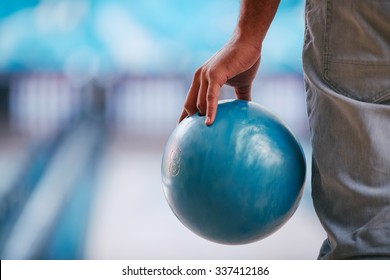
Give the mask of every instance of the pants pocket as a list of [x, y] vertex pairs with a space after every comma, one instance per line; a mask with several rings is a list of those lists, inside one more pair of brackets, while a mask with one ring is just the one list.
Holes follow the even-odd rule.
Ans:
[[324, 47], [324, 78], [331, 87], [335, 89], [338, 93], [363, 102], [386, 103], [390, 103], [390, 1], [386, 0], [328, 0], [327, 5]]

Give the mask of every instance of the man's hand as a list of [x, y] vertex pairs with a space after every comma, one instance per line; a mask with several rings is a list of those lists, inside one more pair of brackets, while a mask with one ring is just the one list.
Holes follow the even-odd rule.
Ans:
[[243, 42], [238, 40], [233, 37], [231, 41], [227, 44], [196, 71], [190, 88], [188, 92], [183, 111], [180, 117], [179, 122], [188, 116], [198, 112], [202, 115], [206, 115], [206, 124], [211, 125], [214, 121], [216, 114], [218, 99], [221, 88], [224, 84], [234, 87], [237, 98], [245, 100], [251, 100], [251, 86], [254, 78], [255, 78], [260, 61], [260, 49], [247, 42]]

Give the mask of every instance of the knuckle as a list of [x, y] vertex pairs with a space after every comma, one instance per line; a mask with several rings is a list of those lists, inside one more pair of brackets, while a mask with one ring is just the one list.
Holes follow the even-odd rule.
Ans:
[[194, 79], [199, 80], [201, 78], [202, 74], [203, 70], [204, 71], [202, 67], [201, 67], [197, 69], [194, 74]]
[[205, 74], [209, 80], [220, 80], [218, 79], [222, 76], [220, 75], [226, 71], [224, 69], [219, 67], [215, 65], [211, 65], [207, 70]]
[[198, 110], [202, 115], [205, 111], [205, 104], [204, 106], [203, 102], [197, 102], [197, 108]]
[[205, 72], [205, 76], [210, 80], [214, 80], [216, 75], [216, 73], [213, 69], [209, 69]]
[[199, 69], [199, 73], [198, 74], [200, 78], [201, 79], [209, 81], [215, 76], [213, 69], [208, 67], [203, 67]]
[[206, 70], [204, 74], [206, 79], [210, 82], [214, 81], [216, 77], [216, 75], [215, 71], [212, 70], [214, 69], [209, 69], [207, 70]]
[[217, 104], [211, 103], [209, 103], [208, 106], [208, 111], [211, 112], [215, 112], [217, 108]]
[[209, 91], [206, 97], [207, 101], [207, 103], [211, 103], [215, 102], [218, 98], [218, 96], [216, 92], [214, 91]]
[[196, 112], [196, 108], [195, 110], [194, 107], [189, 102], [185, 102], [183, 108], [186, 112], [190, 115]]

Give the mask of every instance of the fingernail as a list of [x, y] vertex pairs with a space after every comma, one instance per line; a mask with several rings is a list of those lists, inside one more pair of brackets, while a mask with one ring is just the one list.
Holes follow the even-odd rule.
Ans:
[[206, 125], [210, 125], [211, 121], [211, 118], [210, 117], [206, 117], [205, 123]]

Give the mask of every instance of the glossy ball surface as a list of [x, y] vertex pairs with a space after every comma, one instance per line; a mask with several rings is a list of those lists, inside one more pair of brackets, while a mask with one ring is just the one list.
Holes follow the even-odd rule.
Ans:
[[205, 117], [196, 114], [183, 120], [175, 129], [167, 142], [163, 155], [161, 168], [163, 188], [167, 201], [173, 212], [182, 223], [196, 234], [211, 241], [224, 244], [246, 244], [262, 239], [279, 229], [293, 214], [297, 208], [303, 192], [306, 170], [305, 158], [300, 145], [289, 129], [272, 114], [260, 106], [252, 102], [235, 100], [220, 102], [215, 121], [211, 126], [204, 125]]

